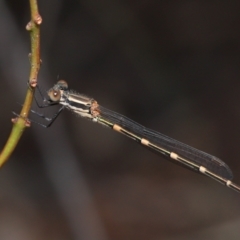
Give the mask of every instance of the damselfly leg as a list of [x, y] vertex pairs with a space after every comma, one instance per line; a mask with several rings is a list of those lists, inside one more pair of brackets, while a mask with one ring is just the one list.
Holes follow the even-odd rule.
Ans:
[[[31, 112], [41, 118], [49, 122], [47, 123], [49, 124], [43, 124], [39, 122], [31, 120], [30, 121], [42, 126], [46, 128], [50, 127], [54, 122], [65, 107], [63, 104], [52, 117], [47, 117], [43, 114], [38, 112], [31, 109]], [[59, 102], [53, 101], [49, 98], [49, 94], [46, 99], [43, 92], [39, 86], [37, 85], [36, 89], [37, 87], [38, 92], [42, 99], [42, 103], [39, 103], [38, 100], [34, 94], [34, 98], [37, 106], [40, 108], [45, 108], [57, 105], [59, 105]]]
[[[31, 109], [30, 111], [34, 114], [48, 122], [47, 124], [44, 124], [35, 120], [31, 119], [28, 118], [27, 120], [31, 122], [35, 123], [45, 128], [47, 128], [51, 126], [54, 122], [65, 107], [63, 104], [57, 111], [57, 112], [50, 117], [45, 116], [45, 114], [41, 113]], [[51, 101], [51, 100], [48, 95], [46, 98], [41, 88], [37, 85], [36, 88], [41, 98], [41, 102], [39, 102], [39, 101], [35, 95], [34, 93], [34, 99], [36, 104], [38, 108], [45, 108], [55, 106], [60, 104], [57, 102]], [[14, 112], [13, 113], [13, 114], [19, 117], [20, 117], [24, 118], [18, 114]]]
[[37, 85], [36, 88], [42, 100], [41, 104], [40, 102], [39, 104], [38, 98], [37, 100], [35, 93], [34, 95], [34, 99], [39, 109], [40, 108], [46, 108], [54, 105], [58, 105], [58, 103], [50, 101], [49, 97], [47, 98], [45, 97], [43, 92], [41, 88]]
[[[45, 120], [48, 121], [48, 124], [43, 124], [34, 120], [30, 119], [28, 120], [42, 126], [43, 127], [47, 128], [51, 126], [54, 122], [65, 107], [66, 106], [61, 106], [63, 107], [59, 108], [57, 112], [51, 117], [47, 117], [43, 114], [33, 110], [31, 110], [31, 114], [32, 113]], [[50, 105], [48, 106], [44, 106], [47, 107], [52, 106], [54, 105]]]

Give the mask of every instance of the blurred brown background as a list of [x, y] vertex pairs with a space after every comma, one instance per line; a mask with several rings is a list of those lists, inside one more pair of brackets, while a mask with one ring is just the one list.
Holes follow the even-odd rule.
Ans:
[[[72, 88], [93, 97], [103, 106], [123, 114], [144, 125], [223, 159], [231, 168], [235, 176], [234, 181], [240, 185], [240, 21], [240, 2], [235, 0], [229, 1], [202, 1], [196, 0], [166, 1], [142, 0], [138, 1], [114, 0], [53, 0], [39, 2], [40, 13], [44, 19], [41, 28], [41, 57], [43, 62], [39, 77], [39, 83], [43, 89], [48, 89], [60, 78], [66, 79]], [[24, 134], [15, 152], [0, 172], [0, 240], [28, 240], [32, 239], [59, 240], [71, 239], [98, 240], [136, 240], [178, 240], [202, 239], [232, 240], [240, 238], [240, 195], [210, 179], [170, 163], [117, 133], [87, 121], [65, 111], [49, 130], [33, 124]], [[11, 130], [11, 111], [19, 112], [20, 106], [15, 102], [23, 102], [29, 73], [28, 53], [30, 48], [29, 33], [24, 30], [30, 18], [28, 1], [1, 0], [0, 5], [0, 113], [1, 133], [0, 142], [2, 148]], [[43, 112], [49, 116], [56, 110], [48, 109]]]

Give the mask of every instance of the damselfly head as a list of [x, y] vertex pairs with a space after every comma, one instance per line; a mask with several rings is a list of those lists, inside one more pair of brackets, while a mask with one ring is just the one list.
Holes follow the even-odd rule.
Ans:
[[62, 93], [62, 91], [66, 90], [68, 89], [68, 85], [66, 81], [64, 80], [60, 80], [48, 91], [48, 95], [50, 99], [52, 102], [56, 102], [60, 101]]
[[67, 90], [68, 89], [68, 85], [66, 81], [64, 80], [60, 80], [54, 85], [53, 89], [54, 89], [58, 90], [56, 89], [61, 90]]
[[61, 91], [59, 90], [54, 90], [53, 88], [48, 91], [48, 95], [50, 99], [52, 102], [56, 102], [60, 101], [61, 97]]

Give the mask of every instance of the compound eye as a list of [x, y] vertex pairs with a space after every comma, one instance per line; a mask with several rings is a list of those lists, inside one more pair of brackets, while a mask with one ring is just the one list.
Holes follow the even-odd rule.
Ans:
[[64, 80], [60, 80], [57, 82], [57, 86], [58, 85], [60, 89], [65, 90], [69, 89], [68, 88], [68, 85], [66, 81]]
[[51, 101], [56, 102], [60, 101], [61, 95], [61, 94], [60, 90], [54, 90], [52, 89], [48, 91], [48, 95]]

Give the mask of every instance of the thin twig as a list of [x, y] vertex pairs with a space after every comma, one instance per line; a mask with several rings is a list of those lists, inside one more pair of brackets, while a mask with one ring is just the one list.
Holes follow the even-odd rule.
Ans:
[[34, 91], [37, 84], [37, 78], [40, 67], [40, 26], [42, 19], [38, 11], [38, 7], [37, 0], [30, 0], [31, 19], [29, 23], [27, 24], [26, 28], [30, 33], [31, 47], [30, 60], [31, 64], [29, 80], [28, 84], [29, 86], [27, 90], [25, 100], [21, 111], [19, 115], [22, 116], [12, 119], [13, 127], [9, 137], [0, 155], [0, 167], [6, 162], [14, 150], [25, 128], [30, 126], [30, 122], [27, 119], [31, 106], [33, 98]]

